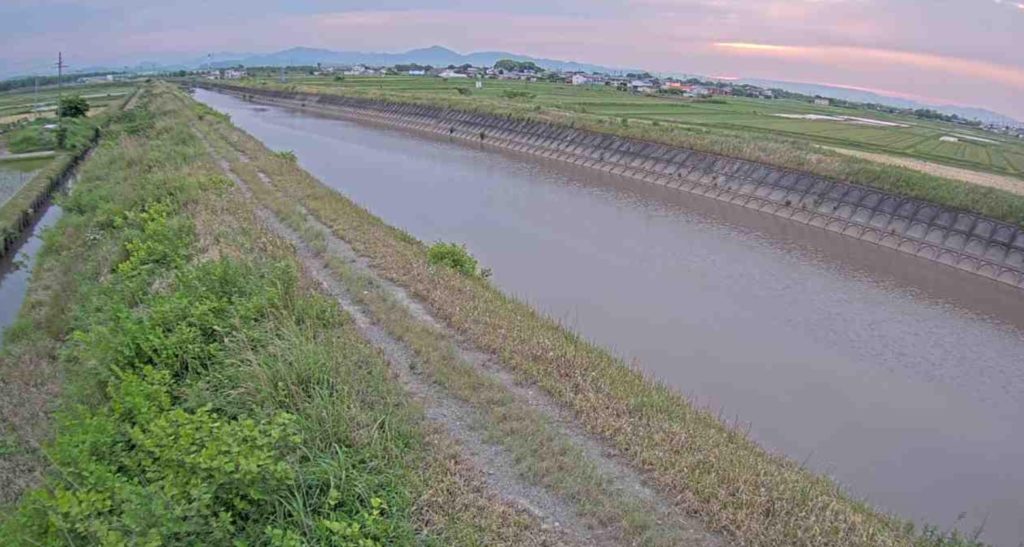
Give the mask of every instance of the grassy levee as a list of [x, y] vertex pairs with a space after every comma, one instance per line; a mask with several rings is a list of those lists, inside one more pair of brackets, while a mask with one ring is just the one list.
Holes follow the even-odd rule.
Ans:
[[[326, 86], [315, 86], [244, 81], [231, 85], [247, 85], [256, 90], [270, 89], [352, 96], [398, 103], [419, 104], [563, 125], [758, 162], [876, 188], [900, 195], [926, 200], [949, 207], [969, 211], [1007, 222], [1024, 225], [1024, 195], [1003, 190], [940, 177], [908, 168], [883, 164], [830, 151], [817, 146], [814, 141], [788, 137], [777, 132], [770, 133], [729, 127], [707, 128], [632, 118], [628, 119], [591, 113], [574, 105], [532, 103], [527, 99], [437, 94]], [[885, 147], [875, 147], [873, 151], [885, 151]]]
[[83, 131], [88, 127], [87, 135], [74, 141], [74, 146], [61, 152], [6, 202], [0, 206], [0, 257], [5, 254], [24, 228], [28, 225], [39, 206], [48, 198], [50, 194], [86, 154], [99, 137], [99, 130], [120, 112], [130, 97], [126, 96], [108, 106], [105, 112], [89, 121], [80, 123]]
[[193, 119], [177, 92], [160, 85], [147, 89], [136, 108], [118, 115], [69, 196], [63, 199], [64, 216], [46, 236], [18, 321], [7, 331], [0, 359], [0, 495], [0, 539], [4, 545], [69, 544], [332, 545], [540, 543], [546, 536], [535, 519], [493, 498], [392, 376], [382, 356], [359, 336], [352, 322], [302, 274], [292, 247], [263, 228], [250, 202], [224, 176], [190, 126]]
[[504, 295], [485, 280], [429, 264], [426, 247], [410, 235], [387, 224], [341, 194], [331, 190], [289, 160], [266, 149], [260, 142], [198, 105], [204, 121], [249, 158], [252, 167], [268, 175], [276, 192], [300, 204], [368, 261], [381, 276], [405, 288], [434, 314], [476, 347], [497, 356], [522, 382], [539, 387], [566, 407], [586, 430], [603, 438], [637, 468], [647, 473], [657, 484], [714, 527], [746, 545], [852, 545], [873, 546], [974, 544], [954, 533], [946, 535], [930, 529], [916, 531], [905, 521], [879, 512], [847, 496], [834, 482], [801, 468], [795, 462], [767, 453], [744, 435], [670, 390], [517, 300]]

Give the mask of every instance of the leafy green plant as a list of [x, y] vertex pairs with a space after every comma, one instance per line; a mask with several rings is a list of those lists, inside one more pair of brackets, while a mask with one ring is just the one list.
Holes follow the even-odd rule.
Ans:
[[275, 155], [280, 158], [293, 163], [297, 162], [297, 156], [293, 151], [289, 150], [279, 151], [275, 152]]
[[60, 98], [58, 108], [59, 116], [70, 118], [78, 118], [86, 116], [90, 108], [89, 104], [83, 97], [76, 95]]
[[430, 247], [427, 254], [429, 263], [433, 265], [440, 265], [451, 268], [464, 275], [473, 276], [477, 274], [477, 260], [466, 250], [465, 246], [454, 243], [437, 242]]

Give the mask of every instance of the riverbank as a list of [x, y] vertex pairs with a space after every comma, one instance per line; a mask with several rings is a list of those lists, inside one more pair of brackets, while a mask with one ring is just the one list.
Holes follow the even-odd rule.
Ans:
[[[753, 544], [909, 544], [924, 540], [904, 529], [904, 525], [847, 498], [833, 484], [757, 448], [742, 433], [725, 428], [714, 416], [697, 410], [668, 389], [654, 384], [629, 367], [480, 281], [429, 267], [424, 246], [385, 224], [247, 136], [238, 134], [227, 122], [212, 122], [247, 160], [236, 161], [240, 175], [254, 188], [271, 185], [269, 202], [298, 203], [334, 236], [344, 241], [386, 281], [404, 288], [415, 300], [423, 302], [429, 312], [479, 350], [491, 355], [524, 385], [538, 386], [591, 434], [596, 436], [651, 480], [658, 491], [667, 493], [717, 528]], [[314, 225], [307, 236], [312, 248], [325, 245]], [[755, 492], [771, 492], [764, 498]], [[302, 220], [301, 211], [291, 214]]]
[[475, 143], [514, 150], [597, 169], [739, 205], [877, 244], [1017, 287], [1024, 286], [1024, 228], [922, 201], [762, 164], [549, 123], [461, 111], [327, 95], [255, 89], [233, 85], [203, 83], [242, 97], [294, 108], [332, 113], [432, 133]]
[[[895, 165], [888, 165], [823, 149], [814, 143], [788, 137], [786, 133], [741, 130], [728, 124], [720, 130], [710, 131], [702, 126], [695, 127], [651, 119], [629, 119], [591, 113], [601, 105], [584, 106], [568, 103], [532, 101], [529, 97], [495, 97], [453, 93], [452, 86], [421, 93], [392, 90], [390, 85], [377, 88], [372, 78], [368, 85], [349, 87], [338, 85], [305, 85], [301, 83], [281, 83], [271, 80], [232, 82], [257, 91], [300, 92], [451, 109], [477, 114], [487, 114], [527, 121], [555, 124], [741, 159], [875, 188], [889, 192], [987, 216], [1016, 225], [1024, 224], [1024, 196], [1003, 190], [981, 186]], [[817, 143], [850, 148], [849, 142]], [[867, 151], [881, 152], [877, 147]]]
[[5, 510], [0, 532], [8, 544], [84, 544], [137, 540], [213, 544], [236, 541], [278, 544], [342, 542], [368, 544], [566, 544], [562, 530], [544, 524], [535, 514], [487, 487], [484, 476], [392, 378], [387, 361], [363, 336], [357, 321], [319, 290], [288, 242], [267, 227], [241, 188], [231, 183], [192, 128], [197, 120], [178, 92], [158, 86], [147, 89], [135, 109], [118, 116], [64, 204], [66, 212], [47, 239], [18, 321], [8, 332], [0, 360], [0, 415], [3, 419], [0, 485]]

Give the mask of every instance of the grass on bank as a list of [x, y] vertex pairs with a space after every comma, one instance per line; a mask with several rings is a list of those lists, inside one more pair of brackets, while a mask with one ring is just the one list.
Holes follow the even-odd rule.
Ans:
[[[784, 132], [765, 133], [714, 122], [714, 117], [705, 125], [689, 125], [665, 122], [645, 117], [635, 118], [591, 113], [592, 108], [582, 107], [561, 101], [533, 102], [519, 98], [483, 97], [478, 95], [444, 94], [374, 88], [370, 86], [354, 87], [290, 84], [243, 80], [241, 84], [255, 91], [262, 89], [279, 89], [302, 92], [336, 94], [402, 103], [427, 105], [556, 124], [681, 147], [724, 156], [743, 159], [877, 188], [890, 192], [980, 214], [1014, 224], [1024, 225], [1024, 195], [940, 177], [903, 167], [882, 164], [823, 149], [814, 141], [797, 138]], [[614, 99], [602, 96], [595, 104], [601, 105]], [[850, 142], [829, 142], [831, 146], [850, 146]], [[892, 151], [884, 147], [871, 147], [872, 151]], [[654, 99], [628, 96], [629, 101]]]
[[[478, 482], [391, 378], [386, 362], [356, 332], [350, 320], [300, 276], [291, 248], [260, 228], [252, 208], [220, 173], [182, 115], [179, 98], [165, 88], [149, 89], [138, 107], [121, 115], [64, 203], [65, 215], [46, 236], [25, 306], [6, 336], [0, 363], [4, 449], [0, 454], [3, 502], [10, 504], [0, 522], [4, 544], [360, 544], [505, 544], [540, 533], [535, 522], [484, 495]], [[55, 426], [45, 419], [56, 406]]]
[[[509, 99], [540, 110], [559, 110], [636, 123], [683, 127], [710, 132], [739, 132], [767, 139], [778, 138], [867, 151], [884, 152], [972, 169], [1019, 176], [1024, 174], [1024, 141], [1007, 135], [1000, 135], [960, 125], [903, 115], [886, 113], [850, 106], [824, 106], [797, 99], [760, 99], [740, 97], [686, 98], [676, 94], [640, 94], [621, 91], [612, 86], [594, 85], [574, 86], [559, 82], [539, 82], [484, 80], [481, 88], [475, 88], [475, 80], [446, 80], [441, 78], [397, 76], [347, 77], [340, 81], [325, 77], [292, 73], [285, 84], [348, 93], [382, 93], [412, 97], [429, 97], [442, 100], [457, 96], [472, 97], [476, 103]], [[805, 119], [807, 115], [827, 117], [851, 116], [892, 124], [884, 126], [829, 119]], [[242, 81], [261, 86], [280, 86], [277, 72]], [[938, 139], [947, 135], [961, 135], [959, 142], [944, 142]]]
[[538, 386], [567, 407], [587, 430], [606, 439], [636, 467], [649, 473], [659, 486], [676, 497], [715, 528], [748, 545], [860, 545], [864, 546], [973, 545], [972, 541], [955, 533], [945, 534], [929, 529], [916, 532], [908, 522], [879, 512], [847, 496], [834, 482], [803, 469], [796, 463], [767, 453], [742, 433], [725, 426], [716, 417], [689, 404], [685, 399], [518, 301], [503, 294], [481, 279], [430, 265], [426, 246], [325, 186], [292, 163], [277, 157], [256, 140], [223, 121], [207, 117], [207, 121], [270, 178], [275, 189], [287, 199], [295, 200], [361, 254], [381, 276], [406, 288], [435, 315], [480, 349], [500, 357], [501, 362], [528, 384]]
[[[345, 259], [328, 253], [327, 234], [307, 217], [308, 213], [264, 182], [252, 165], [236, 158], [230, 164], [232, 171], [242, 178], [257, 200], [296, 233], [327, 265], [330, 272], [390, 335], [408, 347], [416, 357], [416, 371], [458, 400], [472, 408], [478, 417], [474, 426], [509, 453], [520, 475], [574, 504], [577, 513], [597, 527], [618, 534], [621, 541], [641, 545], [678, 545], [686, 542], [673, 516], [664, 521], [664, 510], [623, 490], [570, 439], [553, 426], [544, 414], [526, 405], [498, 381], [462, 359], [458, 349], [446, 334], [418, 319], [373, 278], [355, 269]], [[428, 260], [437, 267], [450, 268], [462, 275], [478, 276], [476, 260], [460, 245], [439, 242], [428, 249]], [[237, 155], [230, 147], [221, 146], [219, 152], [229, 157]], [[224, 137], [207, 130], [208, 137], [212, 142]]]

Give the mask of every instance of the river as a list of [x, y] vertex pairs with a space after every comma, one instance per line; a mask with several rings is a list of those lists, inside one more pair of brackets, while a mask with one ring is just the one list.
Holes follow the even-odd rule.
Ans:
[[384, 127], [245, 102], [230, 96], [197, 89], [195, 98], [229, 115], [234, 123], [276, 150], [293, 150], [306, 170], [387, 221], [426, 241], [443, 240], [463, 243], [494, 274], [493, 283], [619, 355], [701, 405], [746, 428], [761, 445], [833, 477], [852, 494], [914, 521], [969, 531], [983, 525], [982, 539], [997, 545], [1018, 545], [1024, 530], [1024, 291], [867, 243], [728, 204], [553, 161]]

